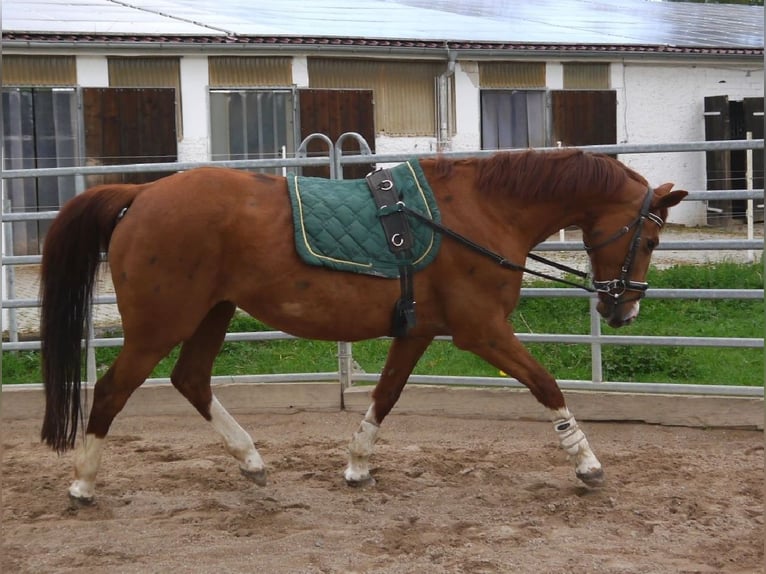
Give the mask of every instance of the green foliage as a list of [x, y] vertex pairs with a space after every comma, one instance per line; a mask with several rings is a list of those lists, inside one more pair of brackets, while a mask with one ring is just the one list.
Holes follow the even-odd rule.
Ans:
[[[604, 377], [608, 380], [708, 384], [763, 385], [764, 354], [762, 349], [603, 345], [602, 350]], [[649, 298], [642, 302], [641, 316], [634, 324], [617, 331], [602, 324], [603, 334], [762, 338], [764, 333], [764, 302], [760, 300], [665, 300]], [[282, 341], [225, 343], [214, 365], [214, 375], [230, 375], [337, 371], [336, 343], [290, 339]], [[517, 333], [552, 333], [585, 334], [589, 332], [588, 300], [583, 298], [527, 298], [522, 299], [511, 320]], [[681, 266], [650, 273], [649, 280], [651, 287], [763, 289], [763, 267], [760, 262], [753, 264], [722, 263], [702, 266]], [[473, 355], [459, 350], [447, 342], [434, 342], [414, 369], [416, 374], [467, 376], [500, 376], [497, 370]], [[526, 347], [556, 378], [588, 380], [591, 376], [590, 345], [533, 343]], [[2, 366], [3, 384], [41, 381], [38, 352], [4, 352]], [[381, 372], [387, 353], [388, 341], [374, 340], [354, 344], [353, 357], [367, 373]], [[265, 324], [239, 312], [233, 319], [229, 332], [271, 330]], [[119, 353], [119, 348], [99, 348], [96, 352], [99, 375], [103, 374]], [[153, 371], [152, 377], [168, 377], [178, 356], [178, 348]], [[551, 285], [544, 282], [535, 282], [536, 287]]]
[[663, 380], [672, 379], [696, 379], [701, 375], [697, 372], [696, 366], [682, 347], [617, 346], [611, 346], [604, 349], [602, 355], [603, 373], [605, 380], [618, 381], [634, 381], [649, 380], [647, 376], [654, 373], [666, 375]]

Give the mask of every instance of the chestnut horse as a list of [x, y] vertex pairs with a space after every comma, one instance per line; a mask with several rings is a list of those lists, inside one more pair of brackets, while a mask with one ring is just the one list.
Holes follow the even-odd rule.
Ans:
[[[160, 360], [181, 343], [180, 355], [171, 376], [172, 383], [220, 434], [228, 452], [236, 458], [243, 473], [259, 484], [265, 484], [265, 465], [252, 440], [214, 396], [210, 384], [212, 366], [237, 306], [272, 327], [303, 338], [353, 342], [390, 334], [392, 309], [400, 294], [400, 281], [306, 265], [296, 254], [286, 178], [219, 168], [198, 168], [140, 185], [116, 184], [95, 187], [69, 201], [52, 224], [45, 240], [42, 269], [42, 361], [46, 403], [41, 438], [59, 453], [74, 447], [78, 425], [83, 423], [80, 396], [81, 341], [102, 251], [106, 249], [124, 331], [124, 345], [114, 363], [95, 385], [85, 435], [74, 456], [74, 480], [68, 492], [75, 501], [92, 501], [104, 442], [113, 420]], [[548, 411], [561, 446], [573, 461], [577, 477], [590, 487], [602, 484], [603, 470], [553, 378], [519, 342], [508, 319], [519, 298], [524, 268], [497, 263], [523, 265], [531, 248], [566, 226], [580, 226], [589, 253], [600, 315], [612, 326], [626, 325], [637, 317], [650, 258], [669, 208], [679, 203], [687, 193], [665, 184], [653, 190], [641, 176], [611, 157], [574, 150], [539, 152], [529, 150], [471, 159], [425, 159], [419, 162], [438, 202], [443, 226], [449, 230], [433, 263], [413, 276], [418, 322], [407, 334], [393, 339], [368, 411], [351, 440], [345, 478], [350, 485], [372, 482], [368, 463], [381, 423], [393, 408], [415, 364], [436, 336], [450, 335], [456, 347], [470, 351], [527, 386]]]

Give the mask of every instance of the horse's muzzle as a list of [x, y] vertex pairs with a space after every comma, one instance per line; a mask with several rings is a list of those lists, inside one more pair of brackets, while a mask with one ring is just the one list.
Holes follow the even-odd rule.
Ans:
[[617, 328], [630, 324], [638, 317], [640, 309], [640, 297], [629, 297], [624, 300], [614, 299], [605, 297], [601, 297], [597, 306], [597, 310], [610, 327]]

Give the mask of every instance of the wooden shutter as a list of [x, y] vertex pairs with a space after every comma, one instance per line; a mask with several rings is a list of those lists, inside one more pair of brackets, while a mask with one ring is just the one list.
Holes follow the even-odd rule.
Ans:
[[552, 137], [553, 143], [560, 142], [565, 146], [578, 146], [612, 144], [616, 143], [616, 92], [608, 90], [551, 91], [552, 127]]
[[[86, 156], [89, 164], [102, 165], [117, 165], [122, 164], [172, 162], [177, 161], [177, 145], [175, 121], [176, 115], [175, 89], [169, 88], [84, 88], [83, 93]], [[167, 174], [166, 173], [127, 174], [109, 179], [137, 183], [155, 180]], [[100, 183], [89, 180], [89, 184]]]
[[[704, 98], [704, 114], [705, 136], [706, 141], [720, 141], [730, 139], [730, 112], [728, 96], [712, 96]], [[731, 189], [731, 157], [730, 150], [706, 151], [706, 168], [707, 184], [706, 189], [710, 190]], [[719, 222], [732, 213], [732, 200], [717, 200], [708, 202], [709, 211], [708, 216], [710, 222]]]
[[[313, 133], [323, 133], [334, 142], [345, 132], [357, 132], [365, 139], [373, 152], [375, 143], [373, 92], [369, 90], [323, 90], [303, 89], [299, 91], [300, 107], [301, 140]], [[343, 174], [345, 179], [362, 178], [374, 168], [371, 164], [345, 165]], [[322, 142], [316, 140], [309, 144], [309, 155], [327, 155], [327, 146]], [[303, 168], [303, 175], [329, 177], [329, 168], [315, 167], [311, 168]], [[353, 154], [358, 153], [359, 148], [355, 140], [348, 138], [343, 145], [344, 153]]]

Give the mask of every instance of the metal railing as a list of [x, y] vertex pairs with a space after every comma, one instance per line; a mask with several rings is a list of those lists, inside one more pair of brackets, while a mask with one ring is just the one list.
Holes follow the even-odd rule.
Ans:
[[[748, 396], [763, 396], [763, 387], [623, 382], [604, 382], [600, 352], [603, 345], [642, 345], [747, 348], [764, 348], [764, 338], [627, 336], [603, 335], [595, 297], [579, 289], [523, 287], [523, 297], [584, 297], [590, 299], [590, 332], [586, 334], [518, 334], [519, 340], [529, 343], [571, 343], [591, 346], [592, 377], [590, 381], [574, 380], [559, 380], [560, 387], [572, 390], [596, 390], [659, 393], [685, 393]], [[13, 170], [2, 172], [2, 179], [53, 176], [77, 175], [78, 192], [84, 191], [84, 176], [118, 173], [143, 173], [177, 171], [212, 165], [246, 169], [282, 167], [328, 166], [332, 177], [342, 179], [344, 164], [395, 163], [418, 157], [435, 157], [439, 155], [455, 159], [493, 155], [497, 150], [469, 152], [373, 154], [364, 139], [356, 133], [345, 133], [334, 143], [323, 134], [312, 134], [301, 143], [295, 158], [121, 165]], [[338, 342], [338, 371], [318, 373], [295, 373], [214, 377], [214, 382], [271, 382], [338, 381], [343, 391], [357, 383], [377, 381], [378, 375], [354, 372], [353, 348], [350, 343]], [[582, 150], [612, 154], [632, 154], [727, 150], [763, 150], [765, 140], [737, 140], [716, 142], [695, 142], [680, 144], [643, 144], [586, 146]], [[763, 300], [763, 289], [651, 289], [648, 297], [667, 299], [720, 299]], [[742, 240], [707, 240], [703, 243], [684, 241], [662, 241], [659, 250], [736, 250], [763, 251], [763, 239], [750, 238]], [[42, 257], [3, 254], [2, 265], [8, 269], [10, 296], [2, 301], [2, 308], [9, 310], [9, 332], [14, 328], [14, 314], [17, 309], [39, 307], [39, 300], [13, 297], [13, 266], [25, 264], [39, 264]], [[522, 386], [509, 378], [411, 375], [410, 383], [498, 386]], [[740, 199], [763, 202], [763, 190], [691, 191], [685, 201], [704, 201], [714, 199]], [[94, 383], [96, 379], [95, 348], [122, 345], [121, 337], [95, 337], [92, 331], [86, 362], [86, 382]], [[290, 339], [291, 335], [277, 331], [228, 333], [225, 341], [256, 341]], [[534, 251], [582, 251], [581, 241], [544, 241]], [[52, 219], [57, 211], [31, 213], [3, 214], [0, 223]], [[10, 341], [2, 344], [3, 351], [40, 349], [40, 341], [18, 341], [11, 331]], [[327, 144], [328, 155], [307, 158], [307, 142], [316, 138]], [[344, 156], [341, 143], [346, 139], [354, 139], [360, 146], [360, 154]], [[114, 295], [99, 295], [93, 298], [96, 305], [116, 303]], [[153, 379], [149, 383], [168, 382], [164, 379]], [[7, 250], [13, 242], [6, 242]], [[449, 340], [448, 336], [436, 340]]]

